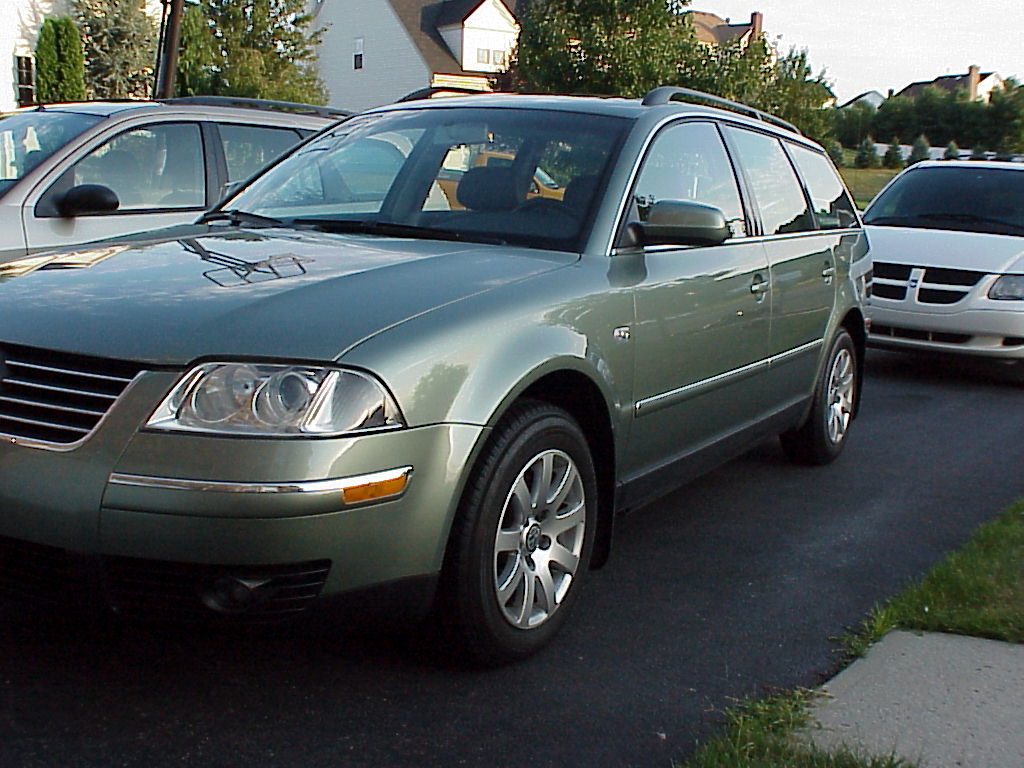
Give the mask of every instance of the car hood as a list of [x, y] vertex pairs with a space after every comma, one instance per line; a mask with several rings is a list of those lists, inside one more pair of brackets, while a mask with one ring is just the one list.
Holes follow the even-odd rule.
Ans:
[[577, 255], [490, 245], [283, 230], [230, 230], [213, 234], [204, 226], [195, 237], [149, 241], [115, 242], [73, 252], [40, 256], [0, 265], [0, 342], [157, 364], [180, 365], [201, 357], [259, 357], [330, 360], [375, 333], [446, 304], [575, 262]]
[[928, 266], [997, 273], [1024, 272], [1024, 237], [943, 230], [870, 225], [866, 228], [872, 261], [889, 262], [917, 266]]

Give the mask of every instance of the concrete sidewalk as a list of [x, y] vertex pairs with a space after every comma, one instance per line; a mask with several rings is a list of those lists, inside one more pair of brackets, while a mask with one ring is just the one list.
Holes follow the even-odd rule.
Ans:
[[882, 756], [892, 754], [913, 760], [928, 768], [1024, 768], [1024, 646], [949, 634], [922, 634], [896, 630], [888, 634], [865, 655], [828, 682], [811, 711], [813, 725], [804, 734], [820, 747], [833, 748], [843, 743], [863, 753]]

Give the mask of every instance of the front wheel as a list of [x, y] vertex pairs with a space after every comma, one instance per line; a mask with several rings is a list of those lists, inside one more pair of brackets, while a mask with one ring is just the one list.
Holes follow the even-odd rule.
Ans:
[[857, 390], [857, 350], [848, 332], [841, 328], [833, 339], [825, 365], [815, 390], [810, 414], [804, 424], [799, 428], [780, 434], [782, 446], [789, 459], [803, 463], [820, 465], [831, 462], [840, 454], [845, 444], [855, 409]]
[[479, 661], [490, 665], [528, 656], [549, 641], [564, 623], [588, 567], [596, 521], [597, 499], [595, 472], [586, 439], [576, 422], [566, 412], [544, 403], [525, 403], [513, 408], [495, 429], [475, 469], [463, 499], [452, 536], [439, 596], [439, 619], [454, 626], [463, 647]]

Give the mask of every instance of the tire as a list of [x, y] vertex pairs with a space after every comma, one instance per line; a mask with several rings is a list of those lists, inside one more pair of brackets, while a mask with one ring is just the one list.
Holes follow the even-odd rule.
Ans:
[[583, 431], [565, 411], [542, 402], [526, 401], [513, 407], [496, 427], [473, 471], [455, 522], [440, 583], [435, 618], [454, 632], [461, 648], [482, 665], [497, 665], [526, 657], [545, 645], [565, 623], [589, 566], [597, 520], [597, 488], [593, 463]]
[[857, 351], [849, 333], [841, 328], [833, 339], [825, 364], [816, 387], [810, 412], [805, 422], [799, 428], [780, 434], [782, 446], [787, 456], [795, 462], [816, 465], [827, 464], [838, 457], [846, 443], [853, 416], [857, 395]]

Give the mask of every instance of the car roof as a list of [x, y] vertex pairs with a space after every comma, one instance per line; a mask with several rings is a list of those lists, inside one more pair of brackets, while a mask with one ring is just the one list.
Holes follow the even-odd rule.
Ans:
[[534, 109], [613, 116], [636, 120], [649, 115], [663, 116], [682, 115], [703, 115], [724, 118], [762, 128], [800, 141], [810, 146], [816, 146], [812, 141], [776, 122], [771, 116], [765, 115], [770, 121], [749, 116], [740, 112], [718, 108], [690, 101], [665, 100], [646, 105], [645, 100], [613, 97], [533, 94], [490, 93], [478, 95], [463, 95], [403, 102], [381, 106], [367, 111], [371, 113], [394, 111], [403, 109], [476, 107], [489, 108]]
[[1006, 170], [1024, 171], [1024, 162], [989, 160], [932, 160], [922, 161], [906, 169], [908, 171], [920, 169], [946, 167], [959, 168]]
[[318, 118], [325, 121], [336, 121], [353, 113], [328, 107], [250, 99], [236, 99], [228, 97], [189, 97], [164, 101], [134, 100], [88, 101], [59, 103], [19, 108], [15, 113], [37, 111], [82, 114], [104, 117], [130, 112], [150, 111], [157, 113], [167, 110], [178, 110], [184, 107], [186, 111], [207, 112], [214, 115], [232, 114], [252, 116], [255, 111], [300, 118]]

